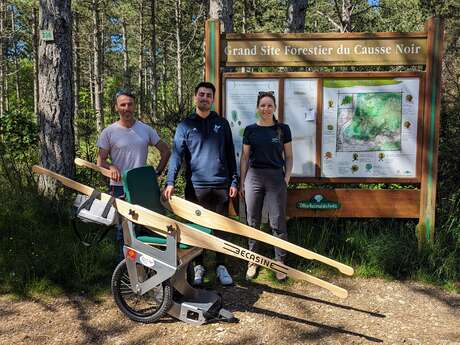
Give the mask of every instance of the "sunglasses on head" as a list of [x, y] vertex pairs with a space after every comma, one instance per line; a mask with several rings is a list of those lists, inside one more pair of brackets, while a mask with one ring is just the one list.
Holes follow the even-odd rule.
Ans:
[[273, 91], [259, 91], [258, 94], [259, 97], [267, 96], [269, 95], [274, 96], [275, 92]]

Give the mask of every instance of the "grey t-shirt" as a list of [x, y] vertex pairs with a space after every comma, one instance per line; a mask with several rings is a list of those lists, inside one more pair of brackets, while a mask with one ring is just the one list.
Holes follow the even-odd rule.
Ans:
[[[155, 130], [151, 127], [137, 120], [131, 128], [127, 128], [120, 125], [116, 122], [105, 128], [101, 134], [97, 141], [97, 146], [102, 149], [109, 151], [110, 156], [113, 164], [119, 169], [121, 174], [130, 169], [141, 167], [146, 165], [148, 150], [149, 145], [155, 146], [160, 140], [160, 138]], [[111, 180], [110, 185], [122, 185], [122, 183]]]

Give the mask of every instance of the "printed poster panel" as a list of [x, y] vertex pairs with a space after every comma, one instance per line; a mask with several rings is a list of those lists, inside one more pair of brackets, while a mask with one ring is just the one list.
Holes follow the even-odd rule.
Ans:
[[380, 178], [416, 177], [416, 163], [419, 91], [420, 83], [419, 78], [391, 78], [389, 79], [325, 79], [323, 85], [323, 107], [321, 171], [322, 177], [345, 177]]
[[315, 177], [316, 151], [316, 135], [317, 101], [317, 86], [318, 80], [311, 78], [292, 78], [285, 80], [284, 87], [284, 122], [288, 124], [291, 130], [292, 136], [293, 158], [293, 171], [292, 176], [301, 177]]
[[[226, 107], [225, 108], [225, 117], [229, 122], [231, 127], [235, 149], [236, 160], [239, 172], [239, 166], [242, 148], [243, 136], [245, 127], [257, 121], [256, 110], [258, 93], [261, 91], [273, 91], [278, 105], [278, 99], [279, 81], [276, 79], [226, 79], [225, 92]], [[277, 111], [274, 115], [277, 116]]]

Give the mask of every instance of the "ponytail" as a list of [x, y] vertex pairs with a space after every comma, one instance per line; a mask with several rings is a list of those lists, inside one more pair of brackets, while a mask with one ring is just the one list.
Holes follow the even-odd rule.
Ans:
[[279, 124], [278, 120], [273, 113], [272, 117], [278, 137], [279, 140], [282, 145], [283, 143], [283, 132], [281, 126]]

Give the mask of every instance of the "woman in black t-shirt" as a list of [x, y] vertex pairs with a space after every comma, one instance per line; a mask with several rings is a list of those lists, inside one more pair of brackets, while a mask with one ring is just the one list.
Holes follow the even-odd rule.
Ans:
[[[257, 110], [259, 117], [257, 122], [246, 127], [243, 136], [243, 147], [241, 156], [240, 167], [241, 186], [240, 190], [241, 196], [245, 198], [248, 224], [255, 228], [260, 228], [264, 199], [268, 207], [269, 221], [273, 235], [287, 241], [286, 212], [287, 186], [291, 175], [293, 165], [292, 142], [291, 132], [289, 126], [278, 122], [275, 117], [276, 103], [273, 92], [260, 92], [257, 101]], [[257, 265], [249, 262], [246, 278], [251, 279], [257, 275]], [[285, 251], [275, 247], [275, 261], [283, 262], [286, 255]], [[249, 250], [256, 251], [257, 241], [249, 239], [248, 244]], [[278, 280], [286, 280], [286, 274], [277, 271], [276, 276]]]

